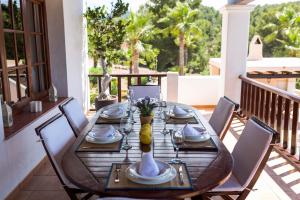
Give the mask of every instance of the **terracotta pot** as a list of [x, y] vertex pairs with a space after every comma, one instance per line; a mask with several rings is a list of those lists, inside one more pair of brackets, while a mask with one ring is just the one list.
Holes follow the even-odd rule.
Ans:
[[103, 100], [99, 100], [97, 97], [95, 100], [95, 107], [96, 111], [102, 108], [103, 107], [113, 104], [118, 103], [118, 101], [117, 96], [113, 95], [111, 95], [111, 99]]
[[145, 124], [149, 123], [150, 124], [152, 122], [153, 116], [149, 115], [151, 116], [140, 116], [140, 121], [142, 125]]

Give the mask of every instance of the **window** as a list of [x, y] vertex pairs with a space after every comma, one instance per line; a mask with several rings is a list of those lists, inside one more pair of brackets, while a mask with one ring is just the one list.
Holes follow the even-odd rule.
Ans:
[[27, 102], [31, 99], [38, 99], [46, 95], [49, 86], [50, 77], [47, 50], [48, 52], [45, 24], [44, 0], [0, 0], [1, 4], [0, 15], [0, 39], [1, 43], [0, 50], [0, 93], [5, 101], [9, 102], [14, 105], [22, 104], [22, 102]]

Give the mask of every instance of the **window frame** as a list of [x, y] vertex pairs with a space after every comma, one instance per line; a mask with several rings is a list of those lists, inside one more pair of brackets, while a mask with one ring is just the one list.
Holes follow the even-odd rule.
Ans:
[[[17, 77], [17, 87], [18, 101], [13, 104], [13, 111], [19, 112], [20, 110], [32, 100], [39, 100], [43, 98], [48, 95], [47, 91], [51, 83], [51, 75], [49, 57], [49, 49], [48, 36], [46, 11], [45, 4], [45, 0], [20, 0], [20, 4], [22, 20], [23, 30], [15, 30], [14, 23], [14, 14], [12, 10], [12, 29], [8, 29], [4, 28], [2, 13], [2, 7], [0, 7], [0, 60], [2, 68], [0, 70], [0, 76], [2, 73], [2, 86], [3, 100], [11, 103], [11, 94], [9, 82], [9, 72], [16, 69]], [[42, 61], [44, 68], [44, 82], [45, 86], [44, 90], [37, 92], [33, 91], [32, 71], [34, 67], [37, 63], [33, 63], [33, 59], [31, 54], [32, 50], [32, 45], [31, 40], [34, 36], [35, 44], [35, 48], [37, 47], [37, 43], [36, 34], [40, 35], [41, 47], [43, 50], [44, 60]], [[14, 36], [15, 66], [13, 67], [8, 67], [7, 62], [5, 42], [5, 32], [13, 32]], [[26, 61], [24, 65], [19, 65], [18, 60], [19, 59], [17, 42], [16, 38], [18, 33], [22, 33], [24, 42], [24, 57]], [[28, 95], [22, 98], [20, 86], [19, 82], [20, 80], [19, 71], [24, 69], [28, 70], [27, 71], [27, 83]], [[34, 9], [33, 10], [34, 4], [38, 4], [38, 15], [40, 23], [40, 32], [30, 31], [30, 21], [31, 19], [34, 27], [36, 27]], [[32, 18], [30, 19], [30, 11], [29, 6], [32, 6]]]

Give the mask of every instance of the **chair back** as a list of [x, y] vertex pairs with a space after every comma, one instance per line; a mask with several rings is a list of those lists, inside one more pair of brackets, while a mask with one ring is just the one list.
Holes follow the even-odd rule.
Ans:
[[159, 85], [137, 85], [133, 86], [129, 86], [129, 90], [130, 88], [133, 92], [133, 100], [137, 100], [141, 98], [145, 98], [143, 97], [148, 96], [151, 98], [155, 98], [159, 99], [160, 97], [160, 91], [161, 89]]
[[238, 109], [239, 105], [233, 102], [233, 101], [226, 97], [221, 97], [215, 109], [212, 114], [211, 119], [210, 117], [209, 123], [212, 127], [218, 136], [222, 139], [223, 139], [229, 127], [232, 120], [233, 115], [234, 111]]
[[62, 112], [66, 117], [71, 126], [76, 136], [78, 136], [83, 129], [89, 122], [85, 115], [81, 106], [78, 101], [74, 98], [70, 98], [68, 101], [61, 105], [59, 107]]
[[232, 155], [234, 160], [234, 164], [233, 173], [243, 187], [252, 189], [259, 176], [263, 169], [267, 161], [272, 150], [273, 145], [276, 141], [277, 136], [278, 138], [278, 133], [274, 130], [253, 116], [247, 123], [238, 141], [233, 150]]
[[70, 185], [69, 181], [66, 177], [62, 169], [61, 163], [63, 156], [68, 149], [74, 142], [76, 138], [73, 131], [68, 122], [65, 116], [61, 114], [58, 114], [44, 123], [40, 126], [36, 128], [36, 134], [40, 137], [45, 150], [50, 161], [54, 169], [62, 184], [63, 185]]

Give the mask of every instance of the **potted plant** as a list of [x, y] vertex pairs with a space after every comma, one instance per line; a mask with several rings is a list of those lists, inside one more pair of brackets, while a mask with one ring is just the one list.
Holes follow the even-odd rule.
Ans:
[[109, 83], [111, 82], [112, 78], [108, 73], [105, 73], [104, 78], [101, 82], [101, 92], [97, 98], [95, 100], [95, 106], [96, 110], [98, 110], [108, 105], [113, 104], [118, 102], [117, 97], [118, 96], [112, 95], [110, 94], [109, 87]]
[[143, 99], [137, 102], [136, 106], [137, 106], [140, 111], [140, 121], [142, 125], [144, 124], [151, 123], [154, 115], [153, 110], [155, 106], [155, 103], [151, 103], [150, 98], [148, 96]]

